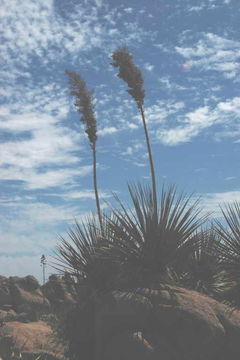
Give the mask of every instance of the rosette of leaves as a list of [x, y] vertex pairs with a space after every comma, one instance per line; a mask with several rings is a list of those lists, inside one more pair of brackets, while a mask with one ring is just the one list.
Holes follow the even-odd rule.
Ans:
[[207, 215], [202, 215], [199, 206], [199, 200], [193, 202], [191, 198], [183, 194], [177, 195], [175, 187], [171, 187], [167, 190], [163, 189], [160, 203], [158, 209], [155, 207], [156, 214], [152, 212], [153, 195], [151, 189], [147, 186], [129, 186], [129, 189], [133, 207], [125, 207], [117, 197], [120, 209], [112, 209], [113, 216], [109, 217], [106, 216], [106, 220], [109, 236], [107, 240], [108, 244], [106, 255], [110, 257], [113, 261], [119, 264], [118, 285], [121, 288], [153, 287], [157, 285], [161, 282], [166, 282], [174, 280], [170, 273], [175, 272], [182, 273], [186, 261], [193, 252], [195, 248], [195, 242], [194, 235], [196, 231], [207, 219]]

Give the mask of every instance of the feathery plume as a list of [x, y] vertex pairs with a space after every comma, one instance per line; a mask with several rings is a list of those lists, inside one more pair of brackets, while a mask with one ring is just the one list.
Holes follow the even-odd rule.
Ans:
[[120, 47], [113, 53], [112, 58], [113, 60], [112, 65], [119, 68], [118, 77], [127, 83], [129, 88], [127, 91], [134, 99], [136, 102], [139, 109], [142, 105], [143, 106], [145, 94], [145, 90], [143, 88], [143, 80], [140, 69], [133, 63], [133, 56], [129, 53], [127, 49], [123, 47]]
[[144, 104], [145, 91], [143, 87], [143, 78], [140, 70], [133, 62], [133, 56], [129, 53], [128, 49], [124, 47], [119, 47], [112, 55], [113, 60], [112, 65], [119, 68], [118, 77], [127, 83], [129, 88], [127, 91], [134, 99], [140, 112], [144, 129], [145, 136], [148, 152], [151, 174], [152, 181], [153, 203], [153, 211], [157, 216], [157, 194], [156, 183], [155, 172], [152, 153], [147, 126], [144, 110], [143, 104]]
[[84, 80], [79, 75], [74, 72], [66, 71], [67, 76], [68, 75], [72, 91], [69, 93], [75, 97], [75, 105], [78, 111], [82, 116], [80, 119], [82, 123], [86, 125], [85, 132], [87, 133], [91, 146], [97, 141], [97, 125], [95, 116], [94, 111], [93, 99], [92, 92], [87, 90], [86, 84]]
[[70, 83], [71, 89], [73, 90], [69, 93], [75, 97], [75, 105], [78, 111], [82, 116], [80, 119], [85, 126], [85, 132], [87, 133], [92, 151], [93, 157], [93, 179], [97, 211], [102, 235], [103, 235], [103, 228], [101, 212], [97, 185], [96, 152], [97, 130], [97, 124], [94, 112], [94, 108], [92, 92], [88, 91], [85, 81], [78, 74], [66, 70], [66, 74], [68, 75]]

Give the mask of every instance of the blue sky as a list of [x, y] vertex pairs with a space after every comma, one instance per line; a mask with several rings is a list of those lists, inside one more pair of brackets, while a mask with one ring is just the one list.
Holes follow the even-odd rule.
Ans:
[[203, 209], [215, 211], [215, 216], [219, 216], [218, 204], [240, 199], [240, 150], [240, 38], [239, 33], [240, 13], [238, 0], [148, 0], [113, 1], [107, 0], [23, 0], [2, 0], [1, 13], [3, 26], [1, 49], [3, 63], [1, 68], [0, 153], [0, 230], [1, 234], [0, 253], [0, 274], [5, 275], [26, 275], [30, 273], [40, 278], [40, 258], [42, 253], [49, 254], [58, 241], [58, 234], [65, 234], [75, 217], [80, 221], [91, 211], [95, 209], [94, 196], [92, 189], [91, 154], [88, 143], [69, 94], [68, 82], [64, 73], [65, 69], [77, 72], [86, 80], [89, 88], [95, 91], [96, 114], [98, 123], [98, 174], [102, 205], [106, 208], [106, 200], [112, 202], [111, 191], [117, 191], [120, 198], [127, 202], [127, 183], [134, 180], [149, 181], [149, 170], [142, 126], [135, 104], [126, 92], [126, 85], [116, 76], [117, 70], [110, 65], [112, 52], [119, 46], [127, 46], [134, 56], [135, 62], [142, 70], [146, 94], [145, 105], [159, 185], [176, 183], [179, 189], [202, 196]]

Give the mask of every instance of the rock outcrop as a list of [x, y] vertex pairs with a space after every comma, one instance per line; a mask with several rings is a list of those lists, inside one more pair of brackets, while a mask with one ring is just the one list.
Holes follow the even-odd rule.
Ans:
[[37, 279], [30, 275], [22, 278], [16, 276], [7, 278], [0, 275], [0, 322], [17, 321], [27, 322], [28, 321], [36, 321], [39, 314], [48, 312], [63, 311], [61, 310], [74, 303], [74, 289], [70, 285], [70, 279], [64, 278], [54, 275], [51, 276], [46, 284], [42, 286], [38, 283]]
[[[100, 297], [92, 303], [86, 303], [86, 306], [73, 306], [67, 317], [74, 338], [72, 348], [86, 360], [133, 360], [240, 360], [240, 311], [229, 307], [200, 293], [173, 285], [162, 285], [151, 289], [144, 288], [130, 291], [115, 291]], [[34, 322], [27, 324], [20, 323], [20, 321], [31, 321], [30, 313], [48, 309], [48, 311], [61, 311], [75, 304], [75, 297], [74, 290], [69, 279], [52, 276], [42, 288], [33, 277], [28, 276], [24, 278], [13, 277], [8, 279], [0, 277], [0, 294], [4, 294], [0, 300], [0, 319], [6, 319], [7, 323], [1, 327], [12, 326], [12, 334], [19, 333], [30, 333]], [[38, 321], [36, 326], [44, 327], [44, 323]]]
[[73, 294], [71, 295], [70, 279], [51, 276], [49, 280], [44, 286], [40, 286], [37, 280], [32, 276], [28, 276], [21, 278], [16, 276], [7, 278], [2, 276], [0, 278], [0, 356], [3, 360], [10, 359], [22, 359], [33, 360], [40, 357], [49, 360], [64, 359], [64, 348], [59, 343], [55, 341], [53, 332], [50, 326], [42, 321], [37, 321], [40, 316], [45, 317], [53, 312], [62, 311], [70, 305], [74, 303]]
[[132, 292], [114, 292], [105, 298], [105, 302], [99, 303], [96, 318], [96, 359], [107, 360], [133, 359], [144, 360], [150, 359], [175, 360], [235, 360], [240, 359], [240, 312], [199, 293], [171, 285], [153, 289], [143, 289]]
[[21, 313], [25, 312], [25, 313], [46, 311], [50, 309], [50, 304], [47, 298], [44, 297], [40, 286], [37, 280], [32, 276], [27, 276], [23, 278], [17, 277], [10, 277], [9, 279], [10, 287], [10, 291], [12, 299], [12, 303], [16, 312]]

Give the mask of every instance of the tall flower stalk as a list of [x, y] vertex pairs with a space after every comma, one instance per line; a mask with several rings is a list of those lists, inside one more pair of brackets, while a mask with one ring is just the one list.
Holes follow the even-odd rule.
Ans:
[[143, 87], [143, 78], [140, 70], [133, 62], [133, 57], [126, 48], [120, 47], [111, 55], [113, 60], [112, 65], [119, 68], [118, 77], [127, 83], [129, 88], [127, 91], [134, 99], [140, 112], [144, 129], [145, 136], [147, 147], [150, 166], [152, 182], [153, 202], [154, 207], [154, 211], [157, 215], [157, 198], [156, 181], [155, 172], [152, 153], [146, 121], [144, 109], [144, 103], [145, 91]]
[[97, 184], [96, 153], [97, 129], [97, 124], [94, 112], [94, 107], [92, 93], [87, 89], [85, 81], [78, 74], [74, 72], [66, 71], [67, 76], [68, 74], [71, 89], [71, 93], [75, 98], [75, 104], [77, 111], [83, 116], [79, 119], [85, 126], [85, 131], [88, 136], [90, 146], [92, 150], [93, 166], [93, 180], [98, 217], [102, 235], [103, 235], [103, 228], [99, 197]]

